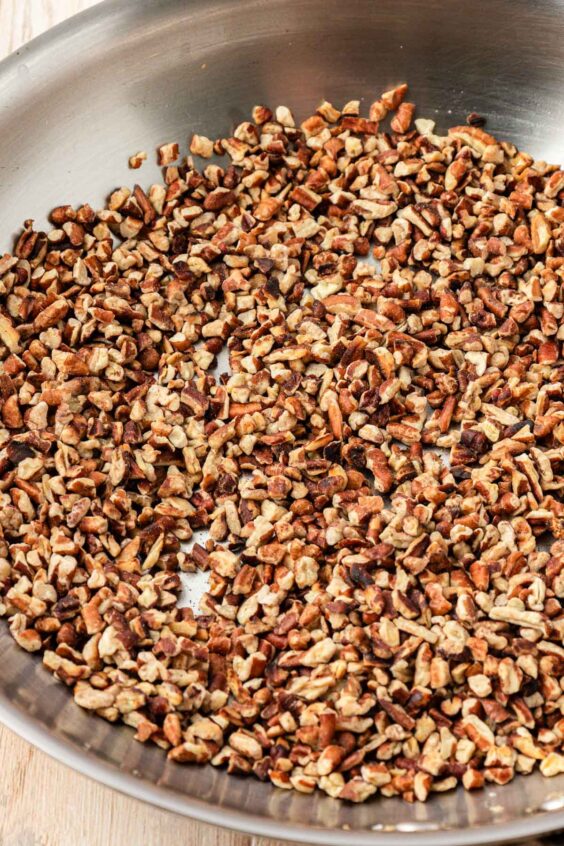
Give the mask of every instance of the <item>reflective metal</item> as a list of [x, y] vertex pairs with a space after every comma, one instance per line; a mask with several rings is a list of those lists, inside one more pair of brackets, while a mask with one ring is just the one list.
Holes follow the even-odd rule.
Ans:
[[[109, 0], [46, 34], [0, 65], [0, 226], [4, 249], [23, 218], [43, 219], [46, 211], [58, 203], [88, 201], [95, 206], [113, 187], [139, 180], [146, 185], [158, 177], [157, 166], [149, 163], [134, 174], [127, 168], [128, 155], [142, 149], [152, 151], [157, 143], [186, 138], [192, 130], [215, 137], [248, 115], [255, 102], [286, 103], [302, 118], [325, 96], [337, 104], [361, 96], [367, 104], [384, 89], [407, 79], [420, 116], [437, 118], [440, 129], [462, 121], [471, 110], [487, 116], [489, 130], [550, 161], [564, 161], [564, 5], [562, 0], [425, 0]], [[425, 805], [378, 799], [360, 806], [344, 805], [322, 795], [302, 796], [211, 769], [171, 765], [160, 750], [133, 742], [131, 730], [111, 726], [74, 706], [67, 690], [43, 670], [38, 659], [17, 649], [1, 623], [0, 719], [54, 756], [85, 773], [134, 796], [207, 821], [261, 834], [324, 844], [449, 846], [506, 841], [564, 827], [564, 775], [549, 781], [537, 775], [470, 795], [462, 791], [438, 796]]]

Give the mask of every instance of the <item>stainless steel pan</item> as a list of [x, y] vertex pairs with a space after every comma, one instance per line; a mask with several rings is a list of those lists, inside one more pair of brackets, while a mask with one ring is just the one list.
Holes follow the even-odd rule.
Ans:
[[[24, 217], [43, 219], [47, 209], [62, 202], [100, 202], [108, 191], [135, 178], [126, 167], [129, 154], [197, 131], [214, 137], [247, 115], [255, 102], [286, 103], [302, 118], [324, 96], [338, 104], [360, 96], [368, 103], [384, 88], [408, 79], [421, 116], [435, 117], [441, 128], [464, 121], [467, 112], [476, 111], [488, 117], [488, 129], [548, 160], [564, 161], [564, 2], [558, 0], [332, 0], [108, 0], [25, 47], [0, 66], [0, 229], [3, 249]], [[49, 753], [90, 776], [147, 801], [206, 821], [256, 833], [323, 844], [373, 845], [429, 844], [433, 846], [501, 842], [564, 828], [564, 775], [549, 781], [537, 775], [480, 792], [437, 795], [427, 806], [377, 800], [354, 808], [322, 796], [306, 797], [213, 770], [170, 765], [161, 751], [134, 743], [130, 730], [111, 726], [82, 712], [35, 658], [18, 650], [0, 622], [0, 720]], [[134, 176], [147, 184], [157, 177], [157, 166], [148, 164]]]

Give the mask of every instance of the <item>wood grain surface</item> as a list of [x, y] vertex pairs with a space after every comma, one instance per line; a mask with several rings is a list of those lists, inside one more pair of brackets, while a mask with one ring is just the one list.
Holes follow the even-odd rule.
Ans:
[[[180, 843], [190, 846], [276, 846], [282, 842], [240, 835], [189, 820], [151, 807], [110, 790], [56, 762], [0, 725], [0, 846], [157, 846]], [[96, 4], [100, 0], [0, 0], [0, 60], [27, 41], [70, 16]], [[542, 846], [538, 840], [525, 846]], [[561, 841], [551, 840], [552, 846]]]

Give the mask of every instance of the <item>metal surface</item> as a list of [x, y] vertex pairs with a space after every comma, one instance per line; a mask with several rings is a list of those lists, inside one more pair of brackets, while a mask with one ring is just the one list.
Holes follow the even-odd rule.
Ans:
[[[23, 218], [43, 219], [48, 208], [63, 202], [99, 202], [116, 185], [155, 180], [158, 169], [149, 163], [135, 175], [126, 168], [129, 154], [197, 131], [215, 137], [246, 116], [255, 102], [286, 103], [302, 118], [325, 96], [337, 104], [361, 96], [368, 104], [380, 91], [394, 83], [408, 79], [421, 116], [437, 118], [440, 129], [462, 121], [470, 110], [488, 116], [488, 129], [550, 161], [564, 160], [564, 6], [562, 0], [474, 0], [470, 5], [456, 0], [255, 0], [110, 0], [34, 41], [0, 66], [0, 230], [4, 249]], [[171, 765], [160, 750], [134, 743], [131, 732], [90, 716], [73, 704], [67, 690], [42, 669], [39, 660], [17, 649], [0, 623], [0, 719], [42, 749], [91, 776], [141, 799], [211, 822], [266, 835], [326, 844], [451, 846], [518, 839], [564, 827], [564, 775], [549, 781], [537, 775], [480, 792], [438, 795], [427, 805], [408, 806], [396, 800], [376, 800], [360, 806], [343, 805], [322, 795], [304, 796], [211, 769]]]

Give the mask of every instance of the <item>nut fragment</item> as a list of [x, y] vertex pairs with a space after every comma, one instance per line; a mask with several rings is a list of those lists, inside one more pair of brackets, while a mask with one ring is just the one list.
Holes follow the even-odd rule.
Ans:
[[11, 353], [19, 351], [20, 347], [20, 336], [18, 330], [13, 325], [11, 321], [4, 315], [0, 313], [0, 342], [6, 346]]
[[129, 157], [129, 167], [133, 169], [139, 169], [147, 158], [147, 154], [145, 151], [141, 151]]
[[157, 149], [158, 165], [169, 165], [177, 159], [179, 154], [179, 145], [175, 142], [169, 142], [158, 147]]
[[190, 142], [190, 152], [195, 155], [205, 158], [210, 158], [213, 153], [213, 142], [205, 136], [194, 134]]

